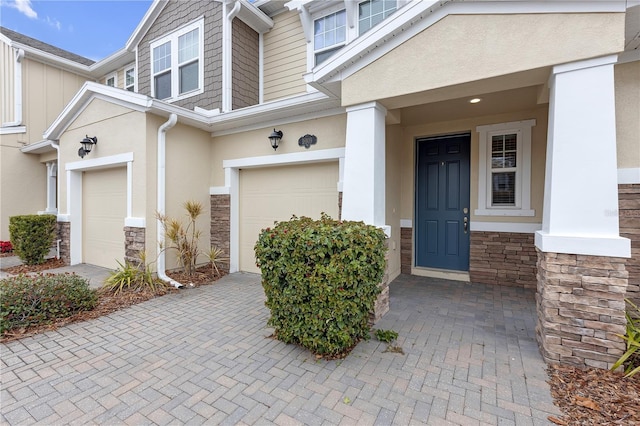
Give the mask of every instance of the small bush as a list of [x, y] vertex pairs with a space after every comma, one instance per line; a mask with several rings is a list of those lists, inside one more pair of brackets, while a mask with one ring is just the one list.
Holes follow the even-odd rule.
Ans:
[[75, 275], [62, 274], [58, 275], [40, 275], [32, 276], [21, 275], [0, 280], [0, 333], [4, 334], [8, 330], [47, 323], [57, 319], [68, 317], [78, 312], [92, 310], [96, 305], [98, 298], [96, 291], [89, 288], [88, 281]]
[[266, 306], [272, 311], [268, 324], [274, 327], [277, 338], [287, 343], [297, 343], [317, 354], [328, 356], [340, 356], [351, 348], [361, 339], [369, 336], [369, 315], [373, 310], [385, 267], [385, 235], [381, 229], [358, 222], [338, 222], [323, 214], [322, 219], [317, 221], [304, 217], [278, 223], [273, 229], [267, 228], [262, 231], [255, 246], [256, 259], [262, 273], [262, 283], [267, 297]]
[[199, 248], [199, 240], [202, 235], [202, 231], [196, 228], [196, 223], [197, 219], [204, 211], [202, 204], [196, 201], [188, 201], [183, 204], [189, 222], [186, 226], [178, 220], [156, 212], [156, 216], [164, 230], [165, 236], [170, 241], [169, 249], [175, 249], [178, 262], [186, 274], [190, 276], [195, 274], [197, 267], [197, 259], [202, 254]]
[[0, 241], [0, 253], [8, 253], [12, 251], [13, 249], [12, 245], [10, 241]]
[[43, 263], [51, 247], [55, 237], [56, 222], [57, 220], [55, 215], [24, 215], [10, 217], [9, 222], [10, 239], [16, 253], [25, 264], [32, 265]]
[[155, 278], [152, 273], [150, 267], [146, 262], [146, 255], [143, 251], [140, 255], [140, 263], [137, 265], [126, 261], [124, 265], [118, 261], [119, 267], [116, 271], [112, 272], [103, 285], [103, 287], [115, 295], [125, 290], [148, 290], [154, 293], [158, 292], [166, 287], [165, 283]]
[[390, 344], [394, 342], [398, 337], [398, 333], [393, 330], [390, 330], [376, 329], [375, 332], [376, 339], [382, 342], [384, 342]]

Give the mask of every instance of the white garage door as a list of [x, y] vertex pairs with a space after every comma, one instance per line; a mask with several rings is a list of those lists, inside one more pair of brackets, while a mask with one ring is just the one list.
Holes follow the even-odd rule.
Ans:
[[124, 219], [126, 215], [126, 168], [116, 168], [89, 172], [84, 172], [83, 177], [83, 262], [113, 269], [117, 268], [116, 260], [123, 262], [125, 252], [124, 245]]
[[272, 226], [275, 221], [289, 220], [293, 214], [317, 219], [323, 211], [337, 220], [338, 214], [338, 197], [337, 186], [339, 175], [337, 162], [302, 165], [240, 170], [240, 227], [239, 231], [240, 253], [239, 266], [241, 271], [260, 272], [255, 265], [254, 247], [261, 229]]

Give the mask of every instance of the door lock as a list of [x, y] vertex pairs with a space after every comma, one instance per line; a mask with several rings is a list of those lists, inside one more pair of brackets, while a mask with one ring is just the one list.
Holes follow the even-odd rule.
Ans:
[[464, 233], [468, 233], [468, 217], [464, 217], [463, 222], [464, 229]]

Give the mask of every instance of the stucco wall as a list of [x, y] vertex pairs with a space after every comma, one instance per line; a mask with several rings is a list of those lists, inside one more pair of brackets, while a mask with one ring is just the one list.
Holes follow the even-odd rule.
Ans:
[[264, 100], [268, 101], [306, 92], [306, 86], [302, 75], [306, 72], [306, 43], [299, 15], [295, 10], [274, 16], [274, 29], [264, 34]]
[[25, 134], [0, 135], [0, 240], [4, 241], [9, 240], [9, 233], [8, 229], [10, 216], [28, 214], [35, 214], [46, 209], [46, 166], [39, 161], [39, 156], [23, 154], [19, 149], [23, 145], [18, 142], [24, 139]]
[[[345, 147], [346, 115], [329, 117], [275, 126], [277, 130], [283, 131], [283, 137], [279, 148], [275, 153], [268, 139], [274, 127], [268, 127], [236, 134], [214, 137], [211, 153], [210, 162], [212, 166], [211, 185], [216, 186], [224, 186], [225, 182], [224, 177], [223, 160], [259, 156], [275, 156], [286, 153], [296, 153], [333, 148]], [[311, 146], [308, 150], [298, 145], [298, 139], [308, 133], [317, 136], [317, 144]]]
[[640, 61], [615, 65], [616, 92], [615, 90], [616, 102], [616, 125], [617, 147], [617, 156], [618, 168], [640, 168]]
[[[545, 105], [535, 109], [504, 114], [451, 121], [404, 127], [402, 140], [397, 149], [400, 150], [402, 158], [401, 163], [405, 166], [400, 170], [401, 176], [401, 219], [413, 219], [414, 213], [414, 170], [415, 138], [424, 137], [457, 133], [471, 132], [471, 139], [470, 210], [471, 214], [470, 219], [472, 230], [474, 221], [483, 222], [500, 222], [541, 223], [542, 216], [545, 165], [546, 161], [546, 143], [548, 107]], [[476, 131], [476, 126], [516, 121], [535, 118], [537, 124], [532, 129], [531, 158], [531, 208], [535, 210], [535, 216], [531, 217], [481, 216], [476, 216], [473, 211], [478, 208], [479, 135]]]
[[401, 211], [401, 196], [402, 192], [401, 181], [403, 165], [402, 160], [402, 152], [397, 148], [402, 142], [403, 131], [401, 126], [397, 125], [392, 125], [386, 127], [386, 148], [385, 152], [386, 164], [385, 172], [386, 174], [386, 192], [385, 196], [386, 202], [386, 224], [391, 226], [391, 236], [388, 242], [388, 262], [387, 269], [390, 281], [400, 274], [401, 266], [401, 233], [400, 229]]
[[233, 19], [232, 39], [232, 108], [237, 109], [258, 104], [259, 100], [259, 57], [258, 34], [245, 23], [239, 19]]
[[446, 17], [366, 67], [345, 79], [342, 86], [342, 105], [350, 105], [474, 81], [619, 52], [624, 48], [624, 13], [601, 13], [597, 14], [540, 14], [518, 15], [452, 15]]
[[207, 109], [221, 108], [222, 70], [222, 3], [212, 1], [173, 1], [168, 3], [149, 30], [138, 45], [138, 92], [147, 95], [151, 96], [151, 53], [149, 43], [168, 34], [184, 25], [195, 21], [199, 18], [204, 16], [204, 34], [200, 35], [204, 42], [204, 92], [175, 102], [175, 104], [192, 110], [195, 106]]

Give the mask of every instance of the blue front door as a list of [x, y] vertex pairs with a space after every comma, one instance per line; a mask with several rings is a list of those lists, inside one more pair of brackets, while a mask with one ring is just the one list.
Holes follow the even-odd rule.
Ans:
[[467, 271], [469, 267], [469, 196], [470, 179], [469, 175], [470, 149], [470, 134], [426, 138], [417, 140], [416, 163], [415, 266], [450, 270]]

